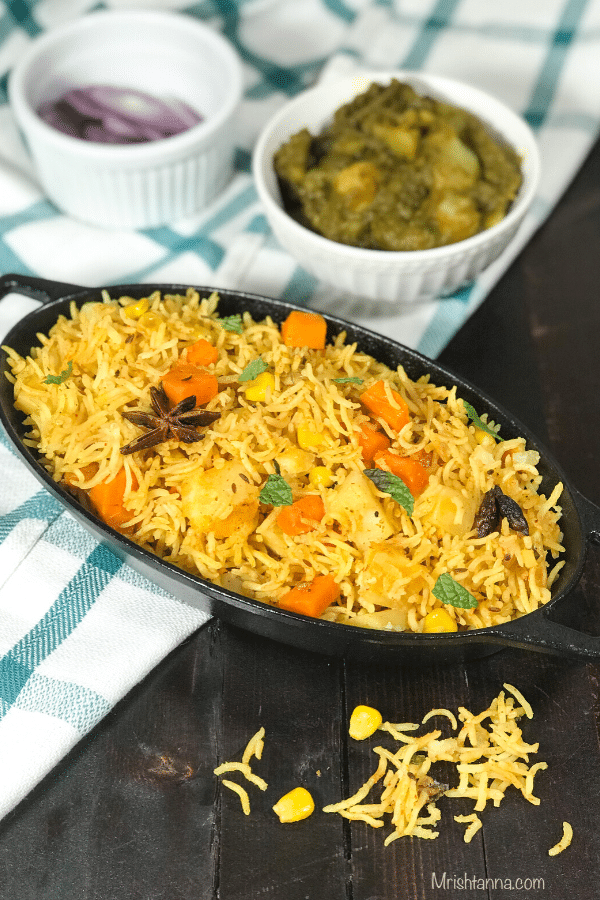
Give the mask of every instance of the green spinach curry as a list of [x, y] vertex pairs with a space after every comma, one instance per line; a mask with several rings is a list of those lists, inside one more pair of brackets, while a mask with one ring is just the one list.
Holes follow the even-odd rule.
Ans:
[[336, 111], [332, 122], [314, 138], [306, 128], [291, 137], [275, 154], [274, 163], [286, 211], [302, 224], [334, 241], [365, 248], [394, 251], [422, 250], [463, 240], [499, 222], [506, 214], [522, 183], [519, 154], [493, 137], [477, 117], [451, 105], [417, 93], [408, 85], [395, 80], [388, 85], [372, 84], [369, 89]]

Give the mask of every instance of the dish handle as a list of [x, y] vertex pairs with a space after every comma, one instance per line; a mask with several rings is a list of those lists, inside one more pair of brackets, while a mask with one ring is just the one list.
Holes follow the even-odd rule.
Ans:
[[552, 620], [545, 611], [540, 611], [541, 615], [532, 624], [528, 615], [502, 626], [502, 632], [496, 632], [493, 642], [506, 648], [530, 650], [580, 661], [600, 661], [600, 636], [593, 636]]
[[68, 283], [63, 283], [38, 277], [11, 273], [0, 277], [0, 300], [8, 294], [13, 292], [23, 294], [41, 302], [45, 304], [81, 290], [81, 286]]
[[589, 543], [600, 544], [600, 506], [591, 501], [578, 491], [573, 490], [577, 506], [581, 517], [583, 530]]
[[[538, 615], [526, 615], [489, 631], [495, 631], [495, 639], [504, 646], [519, 649], [535, 650], [581, 661], [600, 660], [600, 636], [589, 635], [577, 629], [551, 619], [548, 609], [541, 608]], [[600, 544], [600, 507], [582, 495], [577, 491], [573, 491], [582, 524], [582, 529], [586, 539], [586, 551], [589, 544]]]

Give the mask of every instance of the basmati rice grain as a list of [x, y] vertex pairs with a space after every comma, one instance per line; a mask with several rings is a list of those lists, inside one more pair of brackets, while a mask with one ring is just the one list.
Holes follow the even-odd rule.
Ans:
[[475, 813], [468, 815], [454, 815], [454, 821], [461, 823], [470, 823], [464, 834], [464, 839], [465, 843], [469, 843], [478, 830], [482, 828], [482, 821]]
[[421, 724], [425, 724], [431, 717], [441, 715], [446, 716], [450, 721], [454, 729], [458, 728], [457, 727], [457, 722], [455, 716], [449, 710], [440, 708], [441, 709], [434, 709], [430, 711], [425, 715], [421, 721]]
[[246, 790], [238, 784], [227, 779], [223, 779], [222, 784], [236, 793], [237, 793], [240, 798], [241, 803], [244, 814], [249, 816], [250, 812], [250, 807], [249, 796]]
[[548, 855], [553, 856], [557, 855], [567, 848], [571, 844], [573, 836], [573, 830], [571, 825], [566, 820], [563, 824], [563, 834], [558, 843], [548, 850]]
[[246, 779], [254, 784], [264, 791], [268, 785], [263, 779], [253, 773], [248, 764], [241, 762], [228, 762], [222, 764], [214, 770], [214, 774], [219, 775], [230, 772], [238, 771], [243, 774]]
[[264, 748], [264, 742], [265, 730], [262, 726], [257, 733], [251, 738], [246, 747], [242, 756], [242, 763], [248, 764], [254, 755], [259, 761], [262, 757], [262, 753]]
[[532, 719], [533, 717], [533, 711], [531, 706], [518, 689], [508, 683], [504, 683], [503, 687], [511, 693], [517, 700], [520, 704], [527, 718]]

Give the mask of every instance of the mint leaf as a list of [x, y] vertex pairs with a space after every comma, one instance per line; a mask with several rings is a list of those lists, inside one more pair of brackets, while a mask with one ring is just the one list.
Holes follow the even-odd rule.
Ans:
[[373, 469], [365, 469], [364, 473], [380, 491], [387, 493], [406, 510], [409, 516], [412, 515], [414, 507], [414, 497], [405, 483], [400, 477], [381, 469], [375, 468]]
[[251, 361], [244, 369], [238, 377], [238, 381], [243, 382], [253, 380], [268, 369], [268, 365], [263, 361], [261, 357], [260, 357]]
[[480, 418], [473, 407], [467, 401], [463, 400], [463, 403], [468, 416], [476, 427], [480, 429], [498, 441], [502, 441], [503, 440], [497, 432], [484, 422]]
[[437, 580], [432, 590], [433, 595], [443, 603], [464, 609], [472, 609], [478, 607], [478, 602], [476, 598], [460, 584], [451, 577], [449, 573], [443, 573]]
[[280, 474], [270, 474], [260, 493], [259, 497], [261, 502], [275, 506], [284, 506], [291, 505], [293, 501], [292, 491], [290, 486]]
[[66, 368], [59, 373], [59, 375], [48, 375], [46, 379], [44, 380], [43, 384], [62, 384], [72, 373], [73, 363], [70, 359]]
[[344, 383], [361, 384], [363, 383], [363, 379], [359, 377], [355, 376], [350, 376], [346, 377], [335, 378], [331, 380], [335, 383], [342, 384]]
[[224, 317], [219, 320], [221, 325], [225, 330], [234, 332], [241, 335], [243, 330], [242, 323], [242, 318], [240, 314], [235, 314], [233, 315]]

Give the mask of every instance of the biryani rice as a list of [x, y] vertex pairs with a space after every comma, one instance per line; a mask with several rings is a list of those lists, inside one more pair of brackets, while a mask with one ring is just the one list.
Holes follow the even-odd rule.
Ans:
[[[37, 449], [53, 479], [86, 490], [114, 478], [123, 466], [126, 474], [125, 505], [132, 515], [124, 527], [137, 543], [185, 570], [273, 606], [292, 587], [331, 572], [341, 588], [340, 599], [323, 614], [325, 619], [367, 627], [422, 631], [426, 614], [443, 606], [461, 630], [496, 625], [535, 610], [550, 599], [550, 589], [561, 565], [560, 483], [548, 497], [539, 493], [538, 453], [528, 450], [523, 437], [497, 441], [470, 421], [455, 386], [432, 385], [427, 376], [412, 382], [401, 366], [395, 372], [337, 336], [323, 351], [285, 346], [278, 326], [269, 318], [257, 323], [243, 310], [241, 334], [227, 328], [218, 317], [218, 294], [203, 298], [191, 288], [185, 296], [152, 293], [146, 313], [135, 319], [126, 311], [133, 298], [110, 299], [73, 307], [24, 359], [7, 347], [17, 407], [27, 415], [27, 444]], [[427, 488], [416, 498], [411, 516], [390, 495], [369, 484], [366, 489], [392, 531], [382, 540], [370, 540], [358, 510], [337, 501], [342, 485], [365, 470], [356, 432], [368, 418], [358, 398], [361, 392], [380, 379], [409, 405], [410, 421], [398, 434], [383, 421], [378, 423], [400, 455], [431, 460]], [[221, 389], [206, 407], [221, 414], [198, 443], [186, 444], [170, 439], [151, 450], [122, 455], [119, 449], [141, 434], [139, 429], [121, 416], [125, 409], [150, 407], [149, 391], [199, 337], [208, 340], [220, 353], [213, 370]], [[233, 462], [242, 466], [254, 498], [270, 474], [280, 471], [296, 497], [320, 493], [326, 513], [313, 531], [290, 537], [277, 526], [278, 509], [262, 504], [254, 527], [219, 537], [215, 526], [200, 528], [191, 500], [196, 479], [209, 469], [226, 477]], [[484, 493], [495, 485], [519, 504], [529, 524], [529, 536], [515, 532], [504, 518], [498, 530], [479, 539], [472, 525]], [[250, 402], [238, 377], [259, 356], [274, 377], [264, 402]], [[475, 609], [464, 609], [441, 603], [431, 591], [442, 573], [448, 573], [479, 601]], [[223, 490], [213, 518], [222, 522], [240, 506], [235, 494]], [[332, 487], [311, 485], [308, 474], [318, 465], [333, 473]], [[301, 427], [320, 438], [316, 446], [302, 447], [298, 437]], [[45, 383], [48, 376], [63, 376], [69, 364], [73, 369], [61, 383]]]

